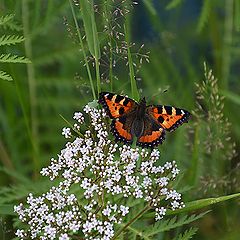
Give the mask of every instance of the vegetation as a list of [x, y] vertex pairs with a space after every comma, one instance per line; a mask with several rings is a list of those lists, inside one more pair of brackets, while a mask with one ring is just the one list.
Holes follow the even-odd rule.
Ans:
[[240, 103], [239, 62], [240, 0], [218, 1], [184, 1], [176, 0], [166, 1], [94, 0], [68, 1], [47, 0], [41, 1], [26, 0], [18, 1], [2, 1], [0, 3], [1, 14], [0, 19], [0, 167], [0, 239], [14, 239], [16, 228], [24, 228], [13, 208], [21, 202], [26, 203], [26, 198], [30, 192], [38, 196], [48, 191], [54, 183], [40, 174], [41, 169], [50, 165], [50, 159], [57, 156], [66, 141], [61, 135], [62, 128], [72, 124], [71, 117], [75, 111], [81, 111], [85, 105], [97, 99], [99, 91], [109, 91], [127, 95], [137, 100], [144, 95], [148, 103], [170, 105], [187, 109], [193, 114], [188, 124], [167, 135], [167, 139], [158, 148], [161, 154], [158, 164], [163, 165], [168, 161], [175, 160], [181, 172], [173, 186], [181, 193], [185, 207], [175, 210], [168, 210], [162, 220], [154, 222], [154, 213], [150, 210], [138, 215], [145, 207], [142, 202], [127, 200], [135, 208], [119, 226], [113, 239], [219, 239], [226, 240], [239, 238], [239, 198], [240, 194], [239, 171], [240, 163], [239, 158], [240, 140], [239, 107]]

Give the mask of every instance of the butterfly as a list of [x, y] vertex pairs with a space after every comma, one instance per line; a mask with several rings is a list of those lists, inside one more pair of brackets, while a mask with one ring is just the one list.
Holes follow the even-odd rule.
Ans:
[[134, 136], [137, 137], [137, 145], [142, 147], [153, 148], [158, 145], [162, 143], [165, 139], [165, 131], [173, 131], [182, 124], [189, 121], [190, 113], [184, 109], [176, 108], [171, 106], [155, 105], [147, 105], [144, 97], [138, 103], [132, 99], [125, 96], [120, 95], [108, 92], [102, 92], [99, 94], [99, 98], [98, 102], [102, 105], [105, 110], [107, 114], [112, 120], [111, 127], [111, 131], [115, 137], [116, 141], [121, 141], [127, 144], [132, 144]]

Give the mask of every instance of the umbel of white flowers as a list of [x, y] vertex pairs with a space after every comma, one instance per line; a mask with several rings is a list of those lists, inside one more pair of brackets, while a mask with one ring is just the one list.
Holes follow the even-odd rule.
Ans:
[[[127, 201], [131, 198], [131, 202], [137, 199], [143, 201], [145, 205], [148, 205], [155, 210], [155, 221], [162, 219], [168, 209], [174, 210], [185, 206], [181, 200], [181, 195], [171, 187], [173, 181], [179, 173], [175, 161], [171, 162], [166, 162], [162, 167], [157, 164], [160, 155], [159, 151], [155, 149], [152, 151], [124, 145], [120, 146], [109, 139], [109, 134], [106, 113], [102, 110], [90, 107], [88, 105], [84, 107], [84, 116], [81, 112], [76, 112], [73, 118], [76, 122], [72, 129], [68, 128], [64, 128], [62, 133], [67, 139], [71, 137], [72, 141], [67, 142], [56, 159], [52, 158], [49, 166], [42, 169], [41, 174], [56, 182], [55, 186], [50, 188], [48, 192], [35, 197], [31, 192], [27, 198], [26, 204], [21, 204], [14, 207], [14, 211], [18, 214], [19, 218], [27, 226], [23, 229], [18, 229], [15, 234], [21, 239], [51, 239], [68, 240], [75, 236], [83, 237], [84, 239], [107, 240], [112, 239], [120, 223], [126, 223], [125, 216], [132, 210]], [[80, 133], [83, 127], [86, 129], [84, 133]], [[84, 118], [85, 114], [86, 119], [90, 120], [88, 124]]]

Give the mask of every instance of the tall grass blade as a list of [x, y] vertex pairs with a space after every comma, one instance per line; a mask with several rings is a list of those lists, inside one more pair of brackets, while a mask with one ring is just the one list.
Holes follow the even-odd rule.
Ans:
[[82, 36], [80, 30], [78, 26], [77, 20], [73, 5], [72, 0], [69, 0], [69, 5], [70, 3], [71, 10], [75, 25], [77, 33], [80, 46], [83, 54], [84, 60], [86, 66], [87, 72], [91, 87], [94, 100], [96, 99], [96, 97], [93, 81], [92, 76], [89, 65], [87, 58], [87, 57], [84, 47]]
[[86, 35], [87, 43], [90, 51], [92, 55], [93, 56], [97, 59], [100, 59], [100, 48], [99, 43], [97, 30], [93, 5], [93, 0], [83, 0], [79, 3], [81, 3], [82, 17], [83, 17], [84, 27]]
[[183, 2], [185, 0], [173, 0], [169, 3], [168, 4], [166, 7], [167, 10], [171, 10], [171, 9], [175, 8]]
[[132, 57], [129, 45], [129, 32], [127, 30], [126, 25], [124, 25], [124, 29], [126, 38], [127, 46], [128, 62], [130, 78], [131, 85], [131, 89], [132, 97], [137, 100], [139, 100], [139, 93], [138, 91], [135, 77], [133, 64]]
[[240, 29], [240, 0], [235, 0], [234, 15], [235, 17], [234, 20], [236, 32], [237, 30], [239, 33]]
[[238, 105], [240, 105], [240, 96], [230, 91], [224, 90], [226, 91], [221, 91], [222, 94], [228, 99], [234, 103]]
[[197, 33], [200, 33], [202, 31], [206, 24], [208, 20], [211, 10], [211, 0], [204, 0], [203, 3], [202, 9], [200, 15], [197, 27]]

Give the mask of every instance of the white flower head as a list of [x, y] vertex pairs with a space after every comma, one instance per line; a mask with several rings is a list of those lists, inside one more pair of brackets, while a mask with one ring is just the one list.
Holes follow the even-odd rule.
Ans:
[[[52, 158], [48, 167], [42, 169], [41, 174], [48, 177], [51, 181], [57, 180], [57, 184], [48, 191], [40, 196], [36, 197], [30, 193], [27, 199], [27, 206], [20, 204], [14, 208], [21, 221], [29, 225], [29, 228], [23, 230], [19, 229], [16, 234], [19, 238], [34, 239], [53, 239], [66, 240], [70, 239], [73, 234], [77, 235], [82, 234], [85, 239], [100, 239], [110, 240], [114, 235], [117, 224], [120, 224], [127, 215], [131, 212], [131, 207], [127, 205], [129, 197], [134, 201], [142, 201], [147, 205], [155, 210], [155, 221], [162, 219], [168, 209], [174, 210], [185, 206], [181, 201], [181, 195], [171, 187], [171, 182], [175, 179], [179, 172], [175, 162], [168, 162], [161, 166], [157, 164], [160, 154], [159, 150], [155, 149], [151, 151], [139, 148], [133, 148], [130, 146], [117, 144], [110, 140], [109, 131], [106, 114], [103, 110], [96, 109], [87, 105], [84, 109], [85, 114], [89, 116], [90, 122], [86, 131], [75, 137], [71, 135], [71, 128], [63, 128], [63, 135], [67, 138], [72, 137], [72, 141], [67, 142], [65, 146], [60, 152], [57, 158]], [[77, 121], [78, 130], [81, 130], [80, 125], [87, 121], [81, 112], [76, 112], [72, 118]]]

